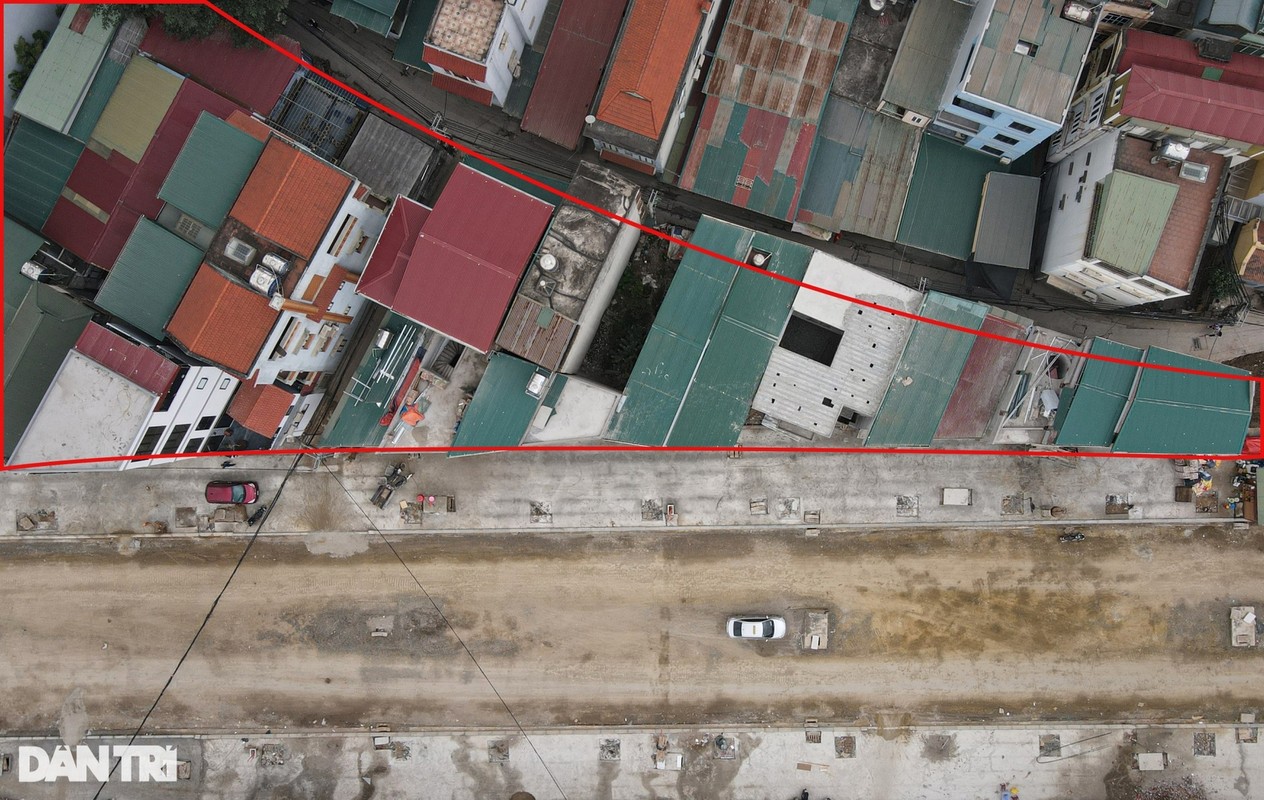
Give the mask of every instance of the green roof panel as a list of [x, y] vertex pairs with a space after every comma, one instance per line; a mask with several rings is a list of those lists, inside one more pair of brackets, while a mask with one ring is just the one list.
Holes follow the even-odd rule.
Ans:
[[[1133, 402], [1128, 409], [1114, 446], [1115, 452], [1138, 453], [1228, 455], [1236, 456], [1242, 452], [1247, 432], [1252, 423], [1253, 381], [1225, 379], [1143, 368]], [[1248, 372], [1151, 346], [1146, 352], [1145, 363], [1208, 371], [1246, 377]]]
[[[395, 7], [397, 4], [396, 0], [334, 0], [329, 12], [335, 16], [343, 18], [358, 26], [385, 36], [389, 32]], [[379, 9], [388, 7], [390, 9], [384, 13]]]
[[16, 119], [4, 155], [4, 204], [5, 214], [13, 217], [32, 229], [42, 229], [84, 148], [83, 144], [29, 119]]
[[922, 137], [896, 236], [898, 242], [963, 260], [968, 259], [972, 251], [976, 226], [982, 201], [983, 187], [988, 172], [1006, 171], [993, 157], [927, 133]]
[[80, 142], [87, 142], [122, 78], [127, 65], [107, 57], [102, 62], [77, 113], [69, 131], [70, 136]]
[[914, 6], [882, 93], [884, 101], [930, 117], [937, 111], [952, 75], [952, 68], [958, 49], [961, 45], [974, 10], [973, 6], [951, 0], [923, 0]]
[[159, 340], [165, 337], [164, 329], [174, 313], [201, 262], [203, 251], [148, 219], [140, 218], [126, 242], [113, 268], [99, 290], [95, 302], [104, 309]]
[[393, 59], [418, 69], [425, 73], [431, 73], [432, 69], [422, 58], [425, 40], [439, 0], [411, 0], [406, 19], [394, 48]]
[[1148, 270], [1173, 207], [1178, 191], [1178, 185], [1123, 171], [1117, 170], [1108, 175], [1100, 185], [1100, 196], [1095, 199], [1096, 213], [1091, 242], [1088, 251], [1091, 256], [1135, 275], [1144, 275]]
[[4, 446], [6, 459], [11, 455], [57, 373], [64, 359], [92, 318], [91, 310], [46, 284], [34, 284], [6, 326], [4, 340]]
[[718, 322], [710, 343], [700, 362], [688, 393], [666, 443], [670, 446], [732, 446], [736, 444], [776, 341], [767, 335], [744, 326], [723, 316]]
[[222, 224], [259, 158], [265, 143], [206, 112], [202, 112], [159, 192], [158, 197], [180, 209], [208, 227], [217, 228]]
[[69, 5], [62, 13], [58, 25], [14, 105], [14, 114], [30, 119], [61, 133], [69, 131], [78, 107], [89, 89], [97, 70], [113, 37], [114, 28], [105, 26], [96, 14], [89, 18], [82, 34], [71, 31], [71, 25], [80, 9], [80, 5]]
[[527, 388], [536, 375], [548, 377], [550, 372], [518, 357], [502, 352], [491, 353], [487, 369], [461, 420], [453, 442], [454, 447], [502, 448], [518, 446], [524, 437], [541, 402], [541, 397], [527, 393]]
[[[1088, 360], [1072, 395], [1063, 394], [1055, 422], [1057, 433], [1056, 443], [1061, 446], [1082, 446], [1107, 447], [1111, 445], [1118, 424], [1132, 390], [1138, 367], [1093, 360]], [[1088, 351], [1090, 354], [1140, 362], [1142, 355], [1141, 349], [1100, 338], [1094, 338]]]
[[6, 215], [4, 219], [4, 265], [5, 323], [7, 327], [33, 283], [21, 273], [21, 267], [44, 244], [44, 238]]
[[[891, 382], [866, 439], [867, 446], [927, 446], [932, 442], [978, 334], [948, 329], [921, 320], [915, 325], [894, 372]], [[923, 303], [918, 315], [978, 331], [984, 323], [988, 309], [986, 305], [930, 291]]]

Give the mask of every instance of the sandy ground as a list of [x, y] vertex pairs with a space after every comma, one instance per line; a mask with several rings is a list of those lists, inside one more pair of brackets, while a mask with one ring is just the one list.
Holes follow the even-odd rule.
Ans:
[[[149, 721], [146, 730], [231, 730], [362, 725], [473, 727], [512, 725], [504, 703], [523, 725], [788, 722], [807, 716], [838, 721], [913, 720], [1230, 718], [1261, 705], [1258, 684], [1264, 651], [1228, 647], [1229, 606], [1264, 601], [1264, 533], [1135, 526], [1092, 531], [1088, 542], [1060, 546], [1052, 533], [896, 531], [868, 534], [827, 532], [810, 540], [792, 532], [411, 537], [392, 541], [408, 570], [380, 538], [357, 543], [329, 535], [257, 542]], [[0, 581], [6, 601], [0, 624], [1, 730], [36, 732], [83, 725], [60, 717], [81, 700], [91, 732], [134, 729], [157, 696], [236, 562], [242, 541], [109, 543], [0, 544]], [[728, 640], [721, 629], [728, 614], [784, 613], [792, 630], [784, 642], [750, 643]], [[806, 608], [829, 608], [834, 628], [828, 652], [804, 652], [799, 637]]]

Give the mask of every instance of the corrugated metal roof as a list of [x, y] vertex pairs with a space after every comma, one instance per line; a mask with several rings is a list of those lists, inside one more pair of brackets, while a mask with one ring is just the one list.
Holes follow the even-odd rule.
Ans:
[[409, 0], [410, 3], [405, 23], [394, 46], [393, 59], [429, 73], [433, 70], [423, 59], [424, 43], [439, 0]]
[[211, 228], [218, 228], [223, 222], [264, 149], [264, 143], [235, 127], [207, 112], [202, 112], [156, 196]]
[[15, 119], [4, 152], [4, 213], [35, 229], [43, 229], [84, 148], [81, 143], [29, 119]]
[[116, 88], [121, 80], [127, 64], [108, 57], [103, 59], [69, 130], [69, 135], [79, 141], [86, 142], [99, 121]]
[[551, 308], [520, 294], [515, 298], [496, 340], [497, 346], [553, 371], [557, 370], [575, 331], [576, 323]]
[[[997, 420], [997, 409], [1023, 349], [1020, 345], [1004, 342], [985, 336], [977, 336], [935, 434], [935, 439], [976, 440], [985, 436], [993, 420]], [[989, 312], [980, 330], [985, 333], [1020, 339], [1025, 337], [1025, 323], [1006, 319]]]
[[[652, 446], [730, 446], [735, 444], [773, 347], [785, 324], [797, 287], [690, 250], [682, 260], [635, 366], [620, 411], [613, 417], [608, 439]], [[809, 248], [704, 216], [690, 240], [702, 248], [743, 260], [753, 247], [771, 254], [765, 269], [801, 281], [813, 251]]]
[[[139, 48], [155, 60], [182, 73], [189, 75], [227, 97], [262, 115], [268, 115], [298, 68], [296, 61], [268, 47], [235, 47], [228, 33], [220, 31], [205, 39], [178, 41], [165, 32], [160, 19], [155, 19]], [[272, 43], [296, 57], [301, 53], [298, 43], [287, 35], [272, 38]]]
[[78, 108], [87, 91], [113, 37], [114, 27], [108, 27], [94, 14], [80, 34], [71, 29], [71, 24], [80, 10], [80, 5], [70, 5], [62, 12], [59, 23], [15, 103], [13, 113], [32, 120], [61, 133], [68, 133]]
[[[1056, 443], [1060, 446], [1109, 447], [1114, 439], [1115, 431], [1132, 390], [1138, 367], [1093, 360], [1088, 360], [1078, 381], [1070, 392], [1063, 390], [1054, 426], [1057, 431]], [[1142, 350], [1098, 337], [1093, 340], [1088, 350], [1090, 354], [1135, 361], [1141, 361]]]
[[882, 100], [929, 117], [933, 116], [939, 107], [952, 76], [952, 68], [958, 50], [962, 44], [974, 7], [954, 0], [922, 0], [916, 3], [882, 93]]
[[[867, 446], [928, 446], [934, 438], [977, 337], [961, 331], [951, 330], [925, 322], [918, 322], [908, 340], [889, 388], [866, 439]], [[981, 327], [987, 315], [986, 305], [934, 292], [929, 292], [918, 315], [976, 330]]]
[[7, 326], [32, 284], [21, 272], [21, 267], [44, 244], [44, 239], [41, 235], [30, 230], [6, 214], [4, 220], [4, 276], [5, 322]]
[[1211, 0], [1206, 19], [1208, 25], [1236, 28], [1243, 32], [1251, 34], [1260, 32], [1264, 25], [1264, 16], [1261, 12], [1264, 5], [1260, 0]]
[[997, 160], [980, 152], [926, 133], [922, 138], [899, 225], [896, 241], [963, 260], [970, 256], [981, 203], [983, 185], [987, 174], [997, 169]]
[[1139, 65], [1201, 78], [1212, 63], [1220, 73], [1219, 83], [1264, 90], [1264, 59], [1241, 52], [1234, 52], [1227, 62], [1211, 62], [1199, 55], [1195, 41], [1129, 27], [1123, 30], [1124, 46], [1115, 68], [1117, 74]]
[[1040, 178], [997, 172], [991, 172], [986, 176], [973, 249], [973, 259], [978, 262], [1026, 270], [1031, 268], [1032, 240], [1041, 183]]
[[343, 18], [358, 26], [385, 36], [389, 32], [395, 10], [399, 0], [334, 0], [329, 12], [335, 16]]
[[98, 208], [77, 205], [71, 198], [61, 196], [44, 228], [46, 234], [84, 259], [105, 269], [110, 269], [139, 218], [143, 216], [156, 218], [164, 206], [157, 194], [201, 112], [206, 110], [218, 118], [226, 118], [240, 107], [194, 81], [184, 81], [140, 164], [134, 164], [116, 151], [105, 160], [91, 150], [85, 150], [68, 182], [68, 188], [90, 200]]
[[1131, 72], [1123, 100], [1122, 113], [1126, 116], [1192, 130], [1251, 144], [1264, 144], [1264, 90], [1237, 86], [1136, 65]]
[[[396, 202], [417, 207], [398, 216], [393, 209], [381, 240], [376, 244], [357, 291], [405, 316], [483, 352], [490, 350], [518, 283], [549, 222], [554, 207], [463, 165], [458, 165], [431, 212], [420, 214], [422, 207], [404, 200]], [[488, 235], [489, 220], [494, 221], [496, 236]], [[403, 216], [414, 216], [413, 225]]]
[[598, 120], [653, 140], [661, 136], [705, 17], [704, 4], [694, 0], [632, 0], [611, 60], [595, 113]]
[[526, 361], [505, 353], [493, 353], [489, 358], [488, 366], [471, 401], [465, 411], [453, 440], [453, 447], [515, 447], [522, 441], [541, 402], [541, 397], [526, 393], [527, 388], [534, 375], [550, 376], [549, 372]]
[[142, 218], [137, 223], [109, 275], [99, 290], [95, 303], [158, 340], [165, 338], [164, 330], [173, 315], [201, 262], [203, 251], [151, 221]]
[[830, 95], [805, 180], [797, 220], [825, 230], [854, 232], [887, 241], [895, 241], [923, 131], [886, 115], [877, 115], [835, 95]]
[[145, 58], [138, 56], [131, 60], [91, 135], [96, 144], [108, 150], [115, 150], [133, 162], [139, 162], [155, 135], [183, 82], [183, 78]]
[[309, 259], [324, 236], [352, 186], [352, 178], [325, 162], [275, 136], [268, 141], [229, 213], [253, 231], [305, 259]]
[[409, 195], [415, 190], [435, 156], [435, 148], [414, 134], [400, 129], [378, 116], [370, 114], [365, 119], [341, 162], [341, 167], [381, 196], [393, 199], [397, 195]]
[[[1133, 401], [1129, 406], [1113, 448], [1115, 452], [1140, 453], [1225, 455], [1236, 456], [1242, 452], [1248, 428], [1252, 426], [1253, 383], [1249, 381], [1221, 379], [1143, 368]], [[1247, 372], [1208, 361], [1150, 346], [1146, 351], [1145, 363], [1245, 376]]]
[[[966, 86], [966, 91], [1047, 120], [1060, 124], [1075, 87], [1083, 59], [1093, 41], [1094, 27], [1061, 18], [1063, 3], [1050, 0], [1003, 0], [994, 6], [984, 36], [975, 51]], [[1034, 52], [1030, 55], [1019, 54], [1014, 48], [1020, 39], [1034, 45]]]
[[270, 307], [268, 298], [233, 282], [204, 263], [196, 273], [167, 328], [170, 337], [189, 353], [221, 367], [240, 377], [247, 374], [267, 339], [280, 313]]
[[135, 343], [95, 323], [90, 323], [84, 330], [75, 345], [75, 350], [154, 395], [161, 397], [170, 389], [180, 370], [180, 366], [152, 349]]
[[1088, 254], [1120, 269], [1139, 275], [1146, 273], [1157, 248], [1178, 192], [1176, 185], [1117, 169], [1107, 175], [1100, 185], [1100, 198], [1095, 200], [1097, 206]]
[[92, 318], [92, 310], [45, 284], [34, 284], [26, 295], [16, 312], [6, 325], [4, 340], [4, 434], [5, 457], [9, 458], [32, 418], [65, 357]]
[[562, 0], [562, 4], [537, 78], [521, 122], [521, 129], [574, 150], [581, 140], [585, 118], [592, 106], [629, 0]]

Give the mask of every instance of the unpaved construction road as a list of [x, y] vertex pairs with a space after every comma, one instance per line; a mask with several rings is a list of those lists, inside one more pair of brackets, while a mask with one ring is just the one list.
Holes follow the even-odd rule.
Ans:
[[[1031, 717], [1071, 719], [1229, 718], [1261, 704], [1264, 651], [1229, 647], [1229, 606], [1264, 602], [1264, 533], [1221, 529], [1121, 526], [1077, 544], [1059, 544], [1051, 531], [823, 531], [817, 539], [791, 531], [397, 537], [391, 541], [408, 570], [381, 539], [348, 534], [257, 541], [147, 725], [146, 730], [243, 730], [376, 724], [456, 727], [513, 725], [497, 691], [523, 725], [795, 722], [802, 719], [976, 720]], [[84, 724], [97, 732], [134, 730], [166, 682], [242, 552], [244, 540], [144, 540], [137, 550], [122, 541], [0, 545], [0, 730], [34, 732]], [[783, 642], [749, 643], [727, 639], [721, 627], [727, 615], [755, 612], [785, 614], [792, 630]], [[834, 627], [828, 652], [804, 652], [800, 635], [806, 608], [829, 608]]]

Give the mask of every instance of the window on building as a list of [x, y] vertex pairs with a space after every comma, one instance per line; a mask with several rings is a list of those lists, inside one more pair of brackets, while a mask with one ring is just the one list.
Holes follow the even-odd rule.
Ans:
[[207, 415], [200, 418], [195, 430], [200, 431], [209, 430], [216, 419], [215, 415]]
[[307, 331], [302, 341], [301, 350], [306, 350], [310, 348], [315, 338], [315, 334]]
[[184, 453], [195, 453], [199, 451], [204, 440], [201, 438], [194, 438], [189, 440], [189, 441], [183, 450]]
[[1015, 45], [1014, 52], [1020, 55], [1032, 57], [1036, 55], [1038, 47], [1035, 43], [1025, 40], [1019, 39]]
[[507, 48], [509, 39], [507, 31], [502, 34], [502, 36], [498, 46], [498, 50], [503, 51]]
[[347, 214], [341, 224], [336, 235], [327, 250], [327, 254], [338, 256], [341, 252], [355, 225], [359, 219], [350, 214]]
[[344, 337], [339, 340], [337, 347], [335, 349], [336, 354], [343, 352], [348, 341], [346, 337]]
[[980, 150], [991, 155], [999, 157], [1005, 156], [1005, 151], [989, 145], [982, 145]]
[[1121, 85], [1115, 87], [1111, 97], [1110, 106], [1116, 106], [1121, 102], [1126, 86], [1121, 84]]
[[182, 442], [190, 427], [188, 424], [174, 426], [162, 450], [162, 454], [174, 454], [178, 451]]
[[995, 114], [994, 110], [960, 97], [954, 97], [952, 101], [952, 105], [970, 112], [989, 118], [993, 118]]
[[1008, 123], [1010, 128], [1024, 134], [1030, 134], [1034, 132], [1036, 128], [1017, 121]]
[[231, 383], [231, 379], [226, 377], [221, 382], [219, 388], [222, 390], [228, 389]]
[[1127, 27], [1132, 22], [1132, 18], [1125, 15], [1113, 13], [1105, 13], [1101, 19], [1101, 24], [1119, 27]]
[[152, 426], [148, 428], [138, 444], [135, 451], [134, 455], [145, 455], [154, 453], [156, 450], [166, 429], [165, 425]]
[[256, 252], [255, 248], [241, 240], [233, 236], [225, 247], [224, 252], [228, 258], [240, 264], [247, 265], [251, 263]]
[[198, 380], [196, 385], [196, 389], [199, 390], [205, 389], [208, 383], [208, 377], [203, 377]]
[[1018, 145], [1019, 140], [1004, 134], [997, 133], [993, 136], [995, 140], [1007, 145]]
[[1264, 44], [1260, 43], [1255, 43], [1245, 40], [1241, 40], [1235, 46], [1236, 52], [1258, 57], [1264, 57]]

